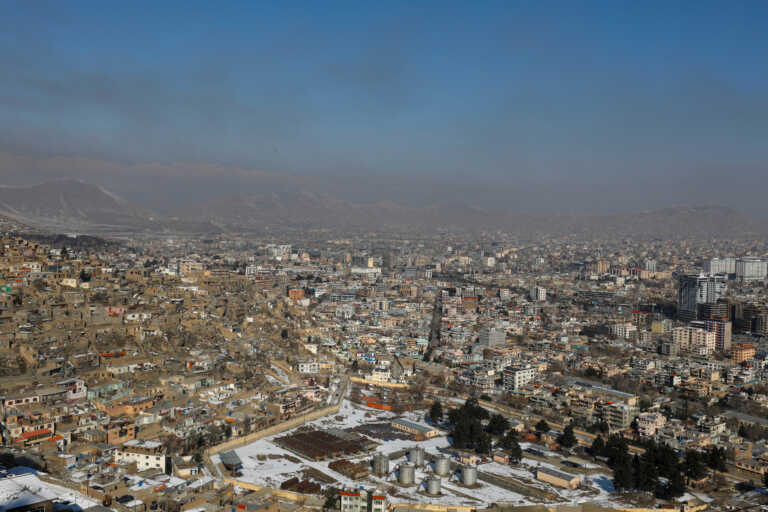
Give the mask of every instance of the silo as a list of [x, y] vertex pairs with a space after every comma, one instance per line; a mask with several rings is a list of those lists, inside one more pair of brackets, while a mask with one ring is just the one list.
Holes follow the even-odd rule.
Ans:
[[435, 460], [435, 466], [435, 471], [434, 469], [435, 474], [442, 476], [448, 475], [450, 471], [450, 459], [445, 456], [441, 456]]
[[386, 454], [380, 453], [374, 454], [373, 463], [373, 470], [376, 475], [383, 476], [389, 474], [389, 458]]
[[412, 485], [415, 480], [415, 468], [413, 464], [408, 463], [404, 463], [399, 466], [398, 479], [399, 484], [404, 485]]
[[477, 481], [477, 469], [473, 466], [465, 465], [462, 469], [462, 485], [469, 487], [476, 485]]
[[424, 451], [421, 447], [414, 447], [409, 450], [408, 455], [408, 459], [410, 463], [419, 466], [424, 466], [424, 460], [425, 456]]
[[439, 495], [441, 491], [441, 478], [434, 476], [427, 479], [427, 493], [434, 496]]

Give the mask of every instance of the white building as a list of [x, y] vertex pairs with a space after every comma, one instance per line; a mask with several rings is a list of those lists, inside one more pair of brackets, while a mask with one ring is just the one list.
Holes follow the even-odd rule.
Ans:
[[505, 392], [511, 392], [518, 391], [528, 383], [534, 380], [537, 374], [537, 368], [531, 365], [519, 366], [511, 366], [506, 368], [503, 373], [503, 381]]
[[369, 379], [374, 381], [381, 382], [389, 382], [391, 379], [391, 371], [389, 367], [385, 366], [377, 365], [371, 372]]
[[164, 473], [167, 468], [166, 457], [162, 443], [151, 441], [146, 441], [132, 440], [124, 443], [119, 450], [115, 452], [115, 462], [120, 463], [136, 463], [137, 471], [157, 470]]
[[768, 272], [768, 262], [762, 260], [758, 258], [746, 257], [738, 258], [735, 263], [735, 270], [736, 278], [742, 281], [751, 281], [764, 280]]
[[710, 274], [736, 274], [736, 259], [731, 257], [729, 258], [713, 258], [704, 264], [704, 271]]
[[633, 336], [637, 331], [637, 327], [630, 323], [621, 323], [619, 324], [615, 324], [612, 329], [616, 337], [620, 338], [627, 339]]
[[385, 494], [377, 489], [371, 491], [361, 488], [339, 491], [340, 498], [340, 512], [385, 512], [389, 505]]
[[547, 291], [545, 287], [538, 286], [534, 283], [531, 287], [530, 292], [530, 300], [538, 302], [543, 302], [547, 300]]
[[479, 334], [479, 344], [487, 347], [491, 347], [505, 344], [506, 332], [502, 329], [491, 327], [484, 327]]
[[666, 418], [663, 414], [656, 412], [645, 412], [637, 416], [638, 433], [642, 436], [655, 436], [656, 432], [666, 424]]
[[319, 363], [316, 361], [305, 361], [297, 363], [297, 371], [302, 374], [315, 374], [319, 372]]
[[694, 353], [700, 355], [710, 355], [715, 351], [717, 338], [715, 332], [709, 332], [705, 329], [688, 326], [686, 327], [679, 327], [672, 330], [673, 340], [679, 346], [681, 351]]

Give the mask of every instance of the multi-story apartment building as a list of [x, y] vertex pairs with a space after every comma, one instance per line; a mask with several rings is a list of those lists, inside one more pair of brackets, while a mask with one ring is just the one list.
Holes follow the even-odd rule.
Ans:
[[728, 257], [726, 258], [714, 258], [704, 263], [704, 271], [710, 274], [736, 274], [736, 259], [732, 257]]
[[543, 302], [547, 300], [547, 289], [543, 287], [533, 284], [530, 290], [530, 300], [538, 302]]
[[472, 370], [472, 384], [477, 390], [485, 392], [493, 391], [495, 387], [496, 374], [495, 370], [483, 367]]
[[655, 436], [656, 432], [666, 424], [666, 418], [663, 414], [656, 412], [645, 412], [637, 416], [638, 433], [642, 436]]
[[297, 371], [302, 374], [315, 374], [319, 372], [319, 362], [312, 360], [308, 360], [306, 361], [301, 361], [297, 363]]
[[144, 441], [132, 440], [124, 443], [120, 449], [115, 452], [115, 462], [120, 463], [130, 463], [135, 462], [138, 471], [145, 471], [155, 469], [161, 472], [166, 472], [167, 467], [165, 451], [162, 443], [153, 441]]
[[530, 365], [519, 365], [505, 368], [503, 375], [503, 384], [506, 392], [511, 392], [518, 391], [528, 383], [535, 379], [537, 372], [537, 367]]
[[122, 444], [135, 439], [138, 432], [138, 427], [134, 422], [126, 420], [118, 420], [116, 421], [112, 421], [102, 426], [102, 430], [106, 433], [106, 441], [110, 444]]
[[746, 343], [736, 343], [731, 349], [731, 358], [734, 363], [739, 364], [755, 357], [756, 349], [754, 345]]
[[505, 344], [505, 330], [493, 327], [484, 327], [479, 334], [479, 344], [483, 346], [490, 347], [497, 346]]
[[732, 334], [732, 323], [724, 318], [719, 319], [713, 319], [705, 320], [705, 327], [707, 331], [715, 334], [715, 349], [721, 352], [727, 353], [731, 350]]
[[388, 506], [388, 501], [384, 493], [377, 490], [369, 491], [361, 487], [357, 489], [344, 490], [339, 492], [340, 498], [340, 512], [384, 512]]
[[637, 327], [630, 323], [620, 323], [614, 325], [612, 329], [617, 338], [621, 338], [626, 339], [633, 337], [637, 331]]
[[636, 407], [627, 404], [608, 402], [601, 402], [597, 408], [599, 417], [608, 424], [611, 431], [616, 431], [625, 430], [629, 428], [636, 413]]
[[736, 260], [735, 267], [736, 279], [743, 281], [755, 281], [765, 279], [768, 274], [768, 262], [762, 260], [758, 258], [748, 257], [743, 257]]
[[688, 327], [682, 327], [674, 328], [672, 332], [673, 338], [673, 342], [678, 345], [682, 352], [690, 352], [702, 355], [708, 355], [714, 352], [716, 345], [716, 334], [699, 327], [686, 326]]

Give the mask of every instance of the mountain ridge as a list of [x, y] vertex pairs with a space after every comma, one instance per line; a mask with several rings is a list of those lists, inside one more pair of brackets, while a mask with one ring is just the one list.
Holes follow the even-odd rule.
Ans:
[[699, 237], [748, 235], [766, 232], [762, 224], [731, 208], [715, 205], [680, 205], [639, 212], [618, 212], [609, 214], [557, 213], [546, 215], [484, 209], [459, 200], [444, 199], [422, 206], [403, 206], [388, 198], [368, 203], [355, 203], [337, 198], [327, 193], [299, 188], [267, 191], [261, 194], [238, 193], [191, 204], [164, 214], [134, 204], [102, 186], [72, 179], [65, 179], [28, 186], [0, 186], [0, 214], [14, 221], [49, 231], [73, 231], [98, 234], [111, 233], [179, 233], [256, 232], [268, 229], [326, 228], [356, 230], [399, 230], [418, 229], [499, 230], [528, 235], [537, 234], [594, 236], [600, 234], [616, 236], [667, 238], [685, 236]]

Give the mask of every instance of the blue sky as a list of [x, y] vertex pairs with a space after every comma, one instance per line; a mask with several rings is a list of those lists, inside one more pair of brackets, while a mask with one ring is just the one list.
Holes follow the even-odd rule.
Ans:
[[37, 2], [25, 0], [0, 5], [0, 150], [19, 154], [76, 155], [122, 162], [200, 162], [225, 164], [275, 172], [396, 177], [410, 175], [488, 183], [631, 183], [637, 180], [668, 180], [680, 184], [696, 178], [717, 179], [726, 171], [748, 183], [762, 183], [768, 154], [768, 42], [766, 2], [446, 2]]

